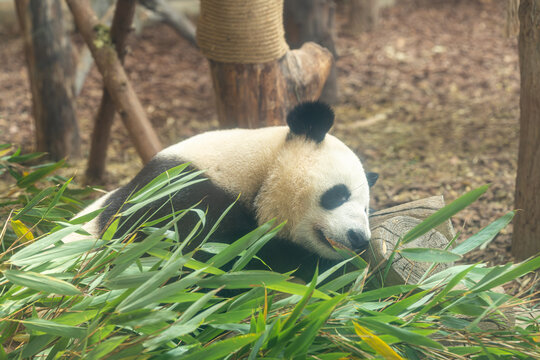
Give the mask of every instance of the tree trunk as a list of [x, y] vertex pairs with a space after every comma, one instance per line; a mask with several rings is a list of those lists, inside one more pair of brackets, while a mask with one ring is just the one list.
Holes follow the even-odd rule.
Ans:
[[522, 0], [519, 9], [520, 29], [518, 46], [519, 50], [521, 84], [520, 107], [520, 140], [518, 160], [518, 167], [516, 184], [515, 207], [520, 210], [515, 216], [512, 250], [513, 255], [519, 260], [527, 258], [540, 252], [540, 0]]
[[73, 99], [73, 83], [74, 67], [69, 39], [64, 34], [61, 4], [60, 0], [16, 0], [15, 4], [24, 39], [24, 47], [28, 68], [29, 78], [32, 95], [33, 112], [36, 128], [36, 136], [37, 150], [47, 152], [53, 160], [57, 160], [67, 157], [76, 157], [80, 155], [80, 142], [78, 126], [75, 113]]
[[[97, 114], [92, 135], [89, 159], [86, 173], [88, 181], [92, 182], [102, 179], [104, 172], [111, 127], [116, 113], [113, 100], [106, 88], [104, 87], [100, 108]], [[120, 61], [122, 64], [126, 53], [125, 45], [128, 35], [131, 31], [131, 26], [135, 12], [136, 0], [118, 0], [115, 11], [111, 28], [111, 39], [114, 45]]]
[[[335, 37], [334, 21], [335, 13], [335, 4], [333, 0], [285, 0], [284, 17], [284, 21], [286, 40], [290, 47], [294, 49], [299, 48], [306, 42], [312, 41], [330, 50], [335, 59], [337, 56], [334, 39]], [[330, 72], [320, 96], [321, 100], [332, 104], [336, 103], [338, 98], [337, 73], [335, 62], [333, 63]]]
[[108, 29], [99, 23], [87, 0], [66, 0], [69, 7], [74, 17], [75, 23], [91, 52], [98, 68], [103, 78], [104, 84], [111, 96], [117, 110], [128, 131], [143, 162], [147, 162], [162, 148], [157, 136], [145, 114], [144, 110], [137, 97], [114, 48]]
[[246, 64], [224, 63], [210, 60], [210, 68], [216, 95], [217, 111], [221, 126], [225, 128], [241, 127], [246, 128], [256, 128], [264, 126], [282, 125], [288, 110], [303, 100], [316, 100], [320, 96], [323, 85], [330, 69], [331, 62], [331, 54], [325, 49], [313, 43], [308, 43], [298, 50], [288, 51], [283, 58], [276, 61], [259, 64]]
[[253, 0], [249, 1], [202, 0], [197, 30], [197, 41], [202, 52], [209, 59], [217, 105], [218, 118], [222, 127], [256, 127], [283, 124], [288, 110], [301, 101], [317, 99], [328, 75], [332, 61], [332, 56], [328, 51], [313, 43], [306, 44], [302, 49], [290, 51], [284, 37], [283, 20], [283, 0]]

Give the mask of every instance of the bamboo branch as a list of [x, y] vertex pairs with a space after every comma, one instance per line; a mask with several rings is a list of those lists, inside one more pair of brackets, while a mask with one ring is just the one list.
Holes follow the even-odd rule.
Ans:
[[113, 101], [125, 125], [128, 130], [138, 152], [144, 162], [148, 162], [162, 147], [158, 138], [144, 112], [143, 108], [136, 95], [113, 45], [109, 30], [100, 23], [90, 6], [88, 0], [66, 0], [75, 20], [76, 25], [90, 50], [96, 63], [97, 67], [103, 78], [103, 82]]

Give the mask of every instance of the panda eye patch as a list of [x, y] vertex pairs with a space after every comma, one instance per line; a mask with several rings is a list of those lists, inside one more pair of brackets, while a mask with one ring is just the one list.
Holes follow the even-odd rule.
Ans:
[[328, 210], [334, 209], [340, 206], [349, 200], [351, 194], [349, 190], [345, 184], [339, 184], [334, 186], [328, 190], [321, 196], [320, 203], [322, 207]]

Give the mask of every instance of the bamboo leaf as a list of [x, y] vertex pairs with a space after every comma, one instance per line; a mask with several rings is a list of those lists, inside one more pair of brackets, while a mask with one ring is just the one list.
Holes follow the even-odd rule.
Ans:
[[266, 223], [245, 235], [231, 244], [207, 261], [207, 263], [219, 268], [233, 259], [241, 253], [241, 252], [254, 243], [264, 234], [270, 230], [275, 220], [269, 221], [271, 222]]
[[[540, 256], [534, 258], [516, 265], [513, 267], [505, 268], [503, 272], [495, 275], [494, 277], [480, 285], [477, 285], [470, 290], [476, 293], [485, 291], [500, 285], [504, 284], [528, 273], [536, 270], [540, 268]], [[491, 273], [491, 272], [486, 275], [487, 278]]]
[[22, 242], [25, 243], [34, 240], [34, 237], [31, 231], [19, 220], [11, 220], [11, 225], [13, 230], [15, 234], [18, 238], [22, 238]]
[[222, 358], [234, 353], [243, 347], [255, 341], [261, 334], [249, 334], [247, 335], [242, 335], [217, 342], [206, 347], [189, 353], [186, 355], [182, 356], [182, 360], [198, 360], [202, 359], [207, 360], [213, 360]]
[[48, 235], [43, 238], [36, 241], [32, 244], [24, 248], [17, 252], [10, 258], [9, 262], [13, 264], [18, 265], [17, 260], [26, 258], [39, 253], [57, 242], [61, 240], [68, 235], [72, 233], [81, 229], [82, 225], [79, 224], [67, 227], [54, 232]]
[[408, 259], [419, 262], [446, 263], [461, 260], [461, 256], [450, 251], [445, 250], [441, 249], [427, 248], [404, 248], [397, 250], [399, 254]]
[[42, 179], [51, 173], [63, 166], [66, 160], [60, 160], [60, 161], [52, 164], [41, 167], [27, 175], [23, 176], [22, 178], [17, 181], [17, 185], [21, 188], [25, 188], [33, 184], [37, 181]]
[[415, 333], [406, 329], [393, 326], [384, 322], [377, 321], [373, 319], [362, 317], [364, 318], [358, 318], [357, 322], [368, 328], [368, 329], [375, 330], [383, 334], [394, 336], [404, 342], [411, 344], [423, 346], [438, 349], [443, 349], [443, 346], [435, 341], [426, 336]]
[[462, 255], [467, 253], [484, 244], [489, 242], [505, 227], [511, 222], [515, 214], [515, 211], [511, 211], [506, 214], [488, 225], [477, 233], [473, 235], [466, 240], [461, 243], [451, 250], [454, 253]]
[[217, 275], [210, 278], [199, 281], [198, 286], [210, 288], [217, 288], [223, 286], [229, 289], [233, 289], [250, 288], [256, 286], [270, 286], [288, 279], [287, 275], [261, 270], [253, 270], [251, 271], [244, 271], [222, 274], [224, 275]]
[[17, 270], [5, 270], [3, 273], [9, 281], [17, 285], [24, 286], [34, 290], [61, 295], [78, 295], [82, 294], [78, 288], [68, 282], [46, 275], [33, 272], [25, 272]]
[[11, 219], [15, 220], [18, 220], [25, 214], [30, 210], [34, 208], [39, 202], [50, 195], [55, 191], [55, 187], [49, 187], [43, 190], [35, 196], [26, 204], [24, 208], [17, 212], [17, 214]]
[[481, 195], [485, 193], [489, 187], [489, 185], [484, 185], [465, 194], [460, 197], [431, 215], [404, 235], [401, 242], [403, 245], [421, 236], [441, 224], [466, 207], [478, 199]]
[[379, 337], [371, 332], [366, 328], [360, 325], [353, 321], [354, 327], [356, 334], [372, 348], [378, 354], [382, 356], [386, 360], [403, 360], [403, 358], [397, 354], [394, 350]]
[[41, 319], [34, 319], [30, 320], [22, 320], [20, 321], [26, 328], [30, 330], [42, 332], [47, 334], [71, 338], [81, 338], [87, 335], [87, 329], [83, 327], [74, 326], [57, 323], [53, 321]]
[[104, 358], [108, 354], [113, 351], [121, 344], [130, 337], [128, 336], [116, 336], [110, 338], [103, 342], [99, 344], [90, 352], [85, 356], [84, 355], [83, 359], [94, 360], [99, 360]]

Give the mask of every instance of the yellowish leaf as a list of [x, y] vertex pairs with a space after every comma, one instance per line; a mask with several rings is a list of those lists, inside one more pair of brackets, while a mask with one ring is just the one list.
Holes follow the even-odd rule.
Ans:
[[387, 344], [381, 339], [366, 328], [354, 322], [353, 321], [355, 331], [360, 338], [367, 343], [370, 347], [387, 360], [405, 360], [400, 356]]
[[1, 157], [7, 154], [12, 151], [12, 148], [10, 147], [7, 148], [2, 150], [0, 150], [0, 157]]
[[30, 230], [19, 220], [12, 220], [11, 223], [13, 230], [18, 238], [23, 238], [22, 241], [23, 243], [29, 241], [33, 241], [34, 237]]

